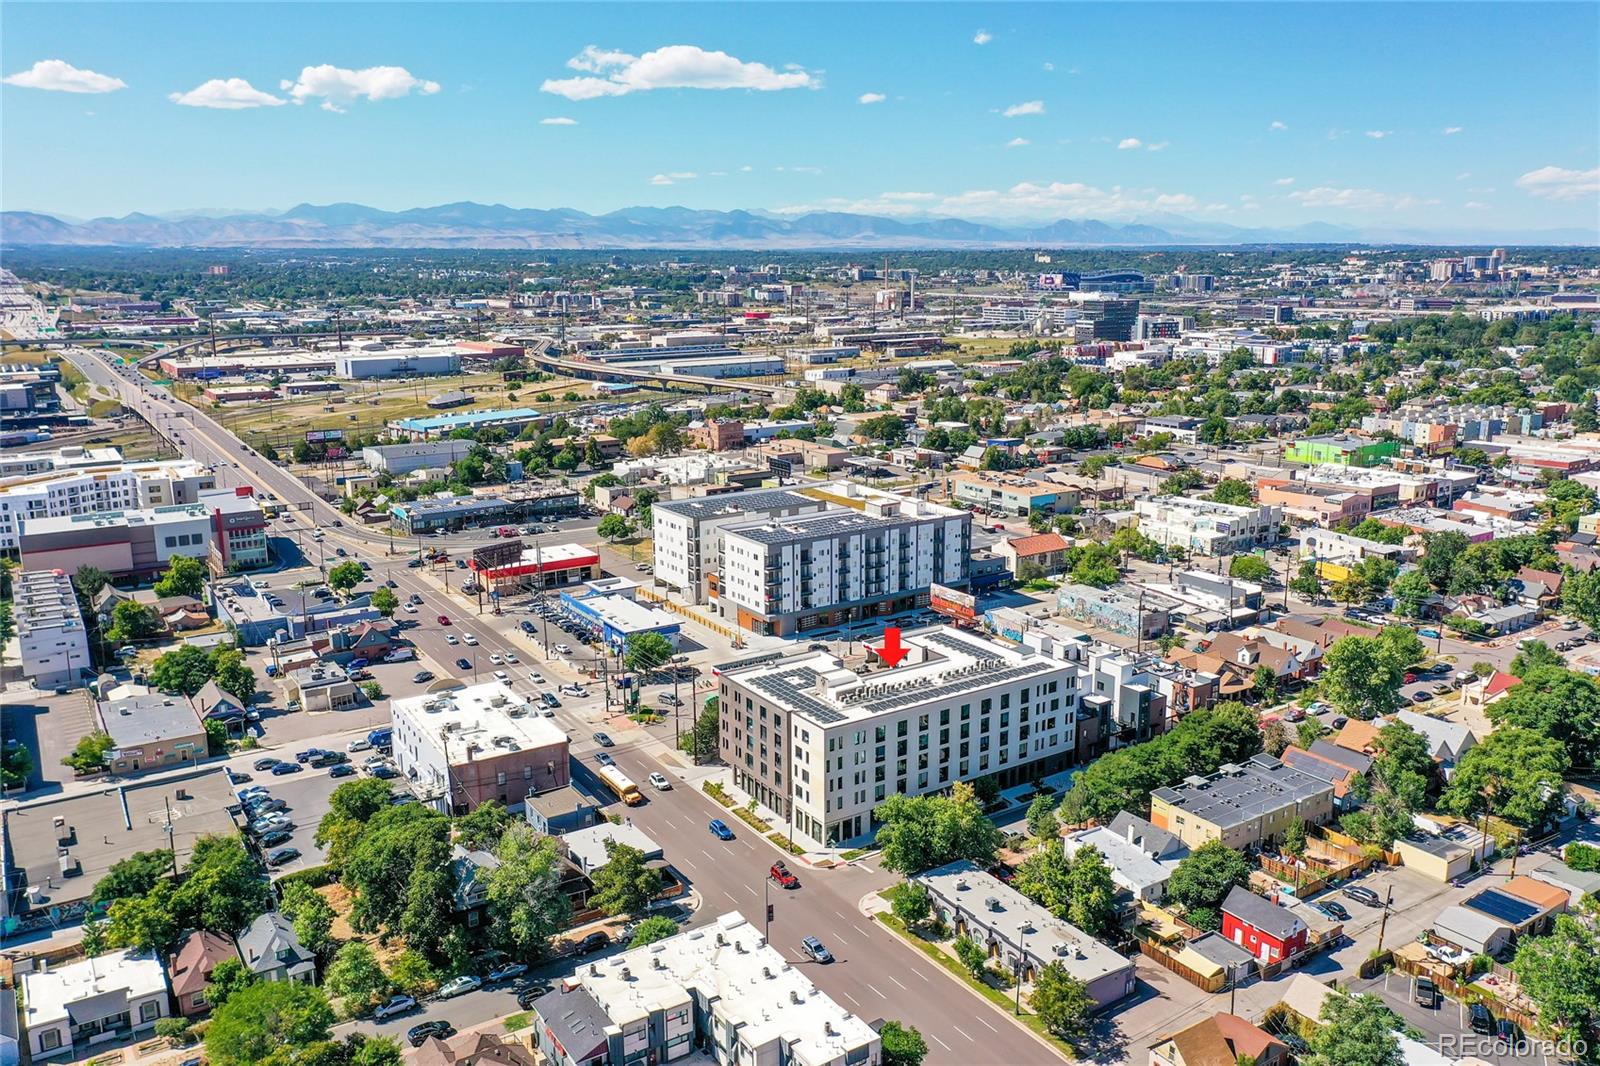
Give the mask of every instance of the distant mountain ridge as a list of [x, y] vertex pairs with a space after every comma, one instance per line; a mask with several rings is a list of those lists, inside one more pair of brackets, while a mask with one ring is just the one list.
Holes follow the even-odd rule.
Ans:
[[1523, 234], [1463, 233], [1450, 236], [1393, 230], [1383, 232], [1314, 222], [1292, 227], [1245, 228], [1166, 214], [1125, 222], [1065, 218], [1040, 225], [975, 221], [949, 217], [894, 218], [846, 212], [812, 212], [791, 216], [745, 210], [707, 210], [678, 207], [630, 207], [599, 215], [568, 208], [526, 208], [462, 202], [392, 212], [354, 203], [300, 204], [284, 212], [182, 211], [74, 221], [28, 210], [0, 212], [0, 242], [11, 245], [156, 247], [566, 249], [716, 248], [761, 249], [833, 249], [1159, 246], [1398, 242], [1443, 244], [1500, 241], [1508, 243], [1594, 244], [1597, 235], [1562, 229]]

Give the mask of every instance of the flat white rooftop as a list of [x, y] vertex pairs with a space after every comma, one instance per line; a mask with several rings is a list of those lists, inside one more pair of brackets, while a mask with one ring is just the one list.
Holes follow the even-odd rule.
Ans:
[[[395, 701], [392, 706], [393, 717], [408, 717], [423, 732], [433, 737], [443, 737], [447, 762], [454, 764], [473, 758], [490, 758], [512, 751], [545, 747], [565, 743], [568, 735], [551, 721], [542, 717], [506, 685], [493, 682], [428, 696], [421, 696]], [[514, 709], [521, 712], [516, 718], [511, 713]]]

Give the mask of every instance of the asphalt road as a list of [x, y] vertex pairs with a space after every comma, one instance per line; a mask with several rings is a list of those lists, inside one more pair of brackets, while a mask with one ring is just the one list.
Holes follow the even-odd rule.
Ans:
[[[893, 882], [891, 876], [859, 864], [828, 871], [798, 869], [803, 887], [775, 897], [771, 940], [824, 991], [867, 1021], [892, 1018], [917, 1027], [929, 1041], [932, 1062], [1019, 1064], [1060, 1062], [1059, 1056], [924, 956], [860, 914], [861, 897]], [[461, 647], [444, 644], [444, 631], [465, 629], [477, 636], [480, 678], [489, 653], [513, 652], [554, 683], [576, 676], [568, 666], [531, 665], [531, 641], [508, 636], [516, 616], [474, 616], [448, 628], [437, 625], [437, 614], [448, 614], [455, 624], [462, 608], [437, 606], [444, 593], [431, 577], [402, 565], [382, 566], [377, 558], [388, 548], [388, 533], [331, 524], [344, 517], [288, 474], [254, 454], [204, 414], [174, 400], [131, 368], [113, 369], [92, 352], [68, 350], [68, 355], [95, 382], [115, 389], [191, 457], [216, 466], [229, 483], [253, 484], [292, 506], [304, 506], [295, 519], [326, 527], [328, 544], [342, 544], [394, 578], [401, 601], [419, 593], [428, 606], [406, 619], [422, 622], [405, 634], [434, 661], [453, 665]], [[667, 858], [702, 896], [702, 916], [738, 909], [753, 921], [763, 918], [767, 869], [782, 855], [732, 815], [724, 818], [737, 834], [732, 842], [719, 841], [706, 830], [709, 820], [727, 813], [696, 789], [681, 786], [630, 812], [635, 823], [662, 844]], [[363, 1029], [401, 1034], [423, 1017], [446, 1017], [460, 1028], [492, 1020], [516, 1008], [509, 991], [480, 991], [379, 1026], [359, 1022]], [[604, 713], [598, 693], [564, 706], [555, 718], [574, 738], [573, 755], [593, 768], [594, 743], [587, 739]], [[637, 781], [660, 769], [676, 780], [672, 764], [660, 761], [645, 748], [655, 744], [642, 729], [618, 730], [614, 758]], [[803, 959], [796, 945], [806, 934], [819, 936], [839, 960], [826, 968]]]

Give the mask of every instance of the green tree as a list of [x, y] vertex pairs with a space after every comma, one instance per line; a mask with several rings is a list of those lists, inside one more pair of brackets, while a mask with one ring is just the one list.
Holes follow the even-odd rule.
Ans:
[[362, 941], [352, 941], [340, 947], [326, 974], [324, 984], [329, 994], [342, 1000], [346, 1014], [362, 1015], [387, 997], [391, 984], [372, 949]]
[[225, 959], [219, 962], [212, 971], [207, 992], [207, 997], [214, 1010], [220, 1008], [235, 994], [253, 983], [254, 977], [241, 960], [235, 957]]
[[257, 685], [254, 671], [247, 665], [243, 653], [235, 648], [219, 648], [211, 653], [213, 678], [219, 688], [233, 696], [244, 704], [252, 703], [257, 691]]
[[1562, 585], [1562, 607], [1565, 612], [1593, 627], [1600, 627], [1600, 570], [1593, 570], [1588, 573], [1568, 573]]
[[1435, 773], [1435, 764], [1432, 759], [1427, 740], [1412, 727], [1401, 721], [1392, 721], [1379, 730], [1374, 742], [1376, 756], [1373, 766], [1374, 775], [1381, 787], [1396, 799], [1407, 813], [1425, 810]]
[[1320, 683], [1323, 696], [1336, 707], [1351, 717], [1366, 719], [1393, 712], [1398, 705], [1398, 692], [1403, 680], [1403, 668], [1383, 653], [1376, 638], [1346, 636], [1334, 643], [1325, 654]]
[[327, 579], [329, 586], [338, 593], [346, 593], [353, 589], [364, 580], [365, 574], [357, 561], [347, 560], [332, 567], [328, 572]]
[[108, 766], [109, 753], [114, 749], [115, 743], [109, 735], [103, 732], [95, 731], [80, 739], [71, 754], [62, 758], [61, 762], [80, 774], [88, 774], [104, 769]]
[[919, 882], [905, 881], [898, 888], [892, 902], [892, 912], [909, 928], [914, 929], [928, 920], [932, 912], [932, 902], [931, 895], [926, 887]]
[[329, 1038], [335, 1016], [322, 989], [302, 982], [285, 981], [281, 982], [254, 982], [234, 991], [213, 1014], [206, 1031], [206, 1053], [211, 1066], [270, 1066], [298, 1063], [299, 1050]]
[[73, 574], [71, 581], [81, 604], [91, 599], [107, 585], [112, 583], [110, 576], [106, 571], [92, 565], [81, 565]]
[[1577, 1037], [1590, 1037], [1600, 1025], [1600, 935], [1582, 919], [1571, 914], [1557, 916], [1553, 930], [1546, 936], [1520, 938], [1512, 967], [1522, 992], [1536, 1004], [1540, 1021], [1558, 1034]]
[[1252, 690], [1258, 702], [1267, 707], [1277, 703], [1279, 696], [1277, 675], [1269, 666], [1262, 664], [1257, 666], [1252, 675]]
[[504, 948], [525, 959], [538, 958], [547, 952], [550, 938], [564, 926], [571, 912], [568, 900], [560, 890], [561, 862], [554, 839], [538, 837], [524, 822], [509, 827], [495, 852], [501, 864], [489, 876], [487, 888], [492, 928]]
[[646, 632], [630, 636], [626, 643], [624, 653], [624, 663], [628, 669], [638, 672], [649, 672], [669, 663], [675, 653], [671, 641], [660, 633]]
[[624, 515], [611, 513], [606, 515], [601, 518], [596, 528], [597, 534], [609, 541], [614, 542], [630, 535], [632, 531], [632, 526]]
[[260, 875], [260, 869], [237, 835], [200, 837], [194, 842], [183, 880], [174, 897], [181, 915], [193, 925], [217, 931], [238, 932], [267, 910], [271, 897], [270, 889]]
[[1353, 996], [1336, 994], [1326, 998], [1321, 1012], [1320, 1025], [1310, 1039], [1311, 1054], [1301, 1057], [1305, 1066], [1401, 1066], [1406, 1061], [1397, 1036], [1404, 1024], [1378, 997], [1370, 995]]
[[720, 743], [720, 721], [718, 696], [706, 696], [701, 712], [696, 717], [692, 727], [680, 737], [679, 745], [682, 750], [690, 752], [696, 763], [716, 758]]
[[330, 933], [337, 914], [326, 899], [305, 881], [291, 881], [284, 885], [279, 910], [292, 921], [296, 936], [304, 947], [325, 959], [338, 944]]
[[1069, 922], [1097, 939], [1111, 939], [1116, 935], [1119, 925], [1116, 897], [1117, 891], [1110, 869], [1098, 849], [1091, 845], [1083, 847], [1074, 854], [1069, 879], [1070, 900], [1066, 917]]
[[1055, 812], [1059, 800], [1050, 792], [1039, 792], [1030, 803], [1027, 810], [1026, 821], [1030, 835], [1040, 840], [1046, 840], [1057, 835], [1059, 828], [1059, 821]]
[[1571, 763], [1562, 743], [1534, 730], [1503, 725], [1460, 757], [1450, 783], [1440, 797], [1440, 808], [1469, 818], [1488, 808], [1497, 816], [1526, 829], [1536, 830], [1554, 821], [1563, 801], [1563, 776]]
[[1173, 871], [1168, 884], [1168, 898], [1188, 910], [1218, 908], [1233, 887], [1248, 885], [1250, 865], [1241, 853], [1218, 841], [1209, 841], [1189, 853]]
[[373, 592], [371, 600], [372, 607], [380, 613], [384, 618], [392, 618], [400, 606], [398, 598], [387, 586], [380, 586]]
[[1217, 485], [1208, 498], [1215, 502], [1238, 506], [1254, 506], [1254, 494], [1248, 482], [1233, 478], [1224, 478]]
[[1458, 557], [1471, 546], [1471, 541], [1463, 534], [1454, 531], [1427, 535], [1424, 539], [1424, 554], [1420, 563], [1420, 568], [1434, 588], [1441, 592], [1448, 591], [1452, 583], [1452, 574]]
[[1282, 852], [1297, 857], [1304, 856], [1307, 840], [1306, 825], [1303, 819], [1296, 818], [1285, 828], [1282, 844]]
[[1592, 766], [1600, 752], [1600, 685], [1589, 676], [1559, 667], [1544, 666], [1531, 670], [1499, 700], [1489, 705], [1488, 714], [1497, 727], [1513, 726], [1533, 730], [1564, 744], [1573, 765]]
[[166, 952], [175, 946], [181, 930], [175, 882], [162, 879], [143, 895], [116, 899], [109, 906], [107, 933], [110, 943], [122, 947], [131, 947], [141, 951]]
[[1083, 982], [1070, 974], [1062, 963], [1053, 961], [1036, 973], [1033, 990], [1028, 999], [1029, 1006], [1050, 1033], [1069, 1042], [1079, 1040], [1087, 1033], [1090, 1019], [1096, 1005]]
[[437, 971], [423, 954], [415, 950], [406, 949], [391, 964], [388, 975], [391, 985], [401, 992], [419, 998], [435, 991], [439, 984], [439, 975]]
[[913, 1026], [904, 1026], [899, 1021], [890, 1020], [884, 1022], [879, 1031], [883, 1055], [882, 1066], [920, 1066], [928, 1053], [928, 1045], [919, 1030]]
[[1263, 750], [1268, 754], [1276, 758], [1282, 755], [1283, 751], [1289, 747], [1291, 742], [1287, 726], [1280, 720], [1274, 720], [1262, 728]]
[[936, 795], [911, 796], [899, 793], [890, 796], [877, 812], [882, 823], [877, 840], [884, 868], [907, 875], [960, 859], [983, 863], [992, 863], [1003, 836], [984, 814], [972, 787], [964, 782], [956, 782], [948, 796]]
[[1408, 618], [1422, 618], [1425, 612], [1425, 606], [1434, 591], [1423, 571], [1419, 569], [1412, 569], [1398, 576], [1393, 582], [1391, 591], [1395, 600], [1395, 613]]
[[158, 597], [186, 596], [199, 599], [204, 591], [208, 575], [207, 567], [199, 559], [178, 555], [172, 557], [164, 574], [154, 585], [153, 590]]
[[673, 920], [663, 915], [654, 915], [644, 919], [635, 926], [634, 934], [629, 943], [629, 948], [636, 948], [666, 939], [677, 934], [678, 928]]
[[173, 872], [170, 853], [164, 850], [152, 850], [136, 853], [113, 864], [95, 886], [89, 900], [95, 907], [105, 907], [115, 900], [143, 896]]
[[1237, 579], [1255, 583], [1267, 582], [1272, 576], [1272, 570], [1270, 565], [1262, 556], [1252, 555], [1235, 556], [1229, 564], [1229, 575]]
[[1403, 626], [1388, 626], [1383, 629], [1377, 639], [1379, 652], [1390, 664], [1403, 673], [1409, 668], [1421, 663], [1427, 656], [1427, 648], [1413, 629]]
[[492, 800], [483, 803], [466, 815], [458, 816], [454, 821], [457, 843], [470, 850], [485, 850], [493, 848], [498, 842], [513, 819], [503, 804]]
[[86, 917], [81, 927], [81, 947], [86, 957], [93, 958], [105, 953], [108, 946], [107, 930], [103, 921], [91, 911]]
[[1060, 917], [1065, 918], [1072, 900], [1073, 886], [1071, 878], [1072, 863], [1060, 838], [1051, 838], [1026, 858], [1018, 868], [1012, 885], [1024, 896]]
[[1565, 658], [1542, 641], [1526, 640], [1521, 643], [1517, 653], [1510, 664], [1509, 671], [1512, 675], [1521, 678], [1528, 676], [1533, 671], [1547, 667], [1565, 667]]
[[350, 849], [340, 879], [353, 896], [350, 917], [351, 925], [360, 932], [397, 931], [410, 902], [409, 889], [413, 872], [427, 860], [443, 866], [448, 862], [449, 820], [441, 814], [417, 804], [407, 804], [376, 813], [367, 822]]
[[111, 625], [105, 631], [105, 639], [117, 645], [148, 640], [160, 635], [164, 628], [160, 615], [154, 608], [133, 600], [122, 600], [113, 605]]
[[25, 787], [35, 767], [35, 763], [32, 751], [24, 744], [15, 738], [6, 738], [0, 745], [0, 789], [6, 790]]
[[663, 878], [659, 869], [647, 865], [643, 851], [607, 840], [605, 847], [608, 861], [591, 875], [593, 890], [589, 903], [608, 915], [639, 914], [663, 887]]
[[982, 981], [987, 967], [988, 956], [982, 946], [968, 934], [963, 933], [953, 942], [953, 948], [958, 959], [973, 979]]
[[149, 678], [152, 685], [166, 693], [193, 696], [214, 676], [214, 658], [205, 650], [197, 646], [186, 644], [157, 658], [150, 671]]

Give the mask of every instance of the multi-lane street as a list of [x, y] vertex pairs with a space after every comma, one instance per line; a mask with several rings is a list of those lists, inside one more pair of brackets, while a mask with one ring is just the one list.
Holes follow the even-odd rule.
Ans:
[[[585, 700], [565, 698], [554, 719], [571, 735], [573, 757], [593, 768], [597, 747], [590, 734], [603, 727], [618, 741], [611, 753], [623, 770], [639, 782], [659, 770], [676, 784], [670, 792], [650, 792], [649, 802], [628, 812], [634, 823], [661, 843], [668, 861], [688, 880], [701, 901], [700, 919], [736, 908], [753, 921], [762, 921], [769, 894], [774, 907], [770, 939], [823, 990], [866, 1020], [896, 1019], [920, 1028], [929, 1042], [933, 1061], [1019, 1064], [1059, 1062], [1055, 1052], [922, 955], [861, 914], [861, 899], [894, 881], [870, 860], [822, 871], [792, 861], [803, 887], [786, 892], [767, 885], [767, 871], [781, 852], [733, 816], [725, 819], [737, 833], [733, 841], [721, 842], [707, 828], [711, 819], [728, 814], [698, 788], [691, 771], [660, 741], [625, 719], [609, 720], [598, 685]], [[538, 671], [552, 687], [582, 676], [573, 664], [546, 658], [541, 648], [515, 627], [522, 614], [477, 614], [461, 597], [445, 592], [442, 577], [405, 566], [409, 551], [390, 557], [388, 533], [332, 524], [343, 516], [290, 475], [247, 448], [207, 416], [175, 400], [130, 367], [112, 368], [93, 352], [76, 348], [65, 353], [96, 383], [112, 390], [172, 440], [182, 453], [217, 467], [230, 484], [251, 484], [296, 509], [294, 521], [324, 528], [326, 540], [371, 563], [375, 580], [393, 580], [402, 603], [415, 593], [424, 601], [406, 634], [423, 655], [470, 683], [472, 673], [455, 668], [457, 658], [476, 659], [480, 681], [493, 675], [488, 655], [514, 653], [522, 663], [506, 668], [519, 692], [536, 691], [526, 672]], [[361, 1022], [363, 1028], [399, 1034], [421, 1017], [446, 1017], [460, 1028], [492, 1020], [516, 1008], [509, 992], [485, 990], [382, 1025]], [[815, 935], [831, 948], [838, 961], [826, 967], [805, 960], [797, 948], [801, 937]], [[472, 632], [478, 645], [448, 644], [445, 636]], [[451, 618], [450, 627], [437, 623], [440, 613]], [[451, 570], [452, 587], [464, 571]]]

